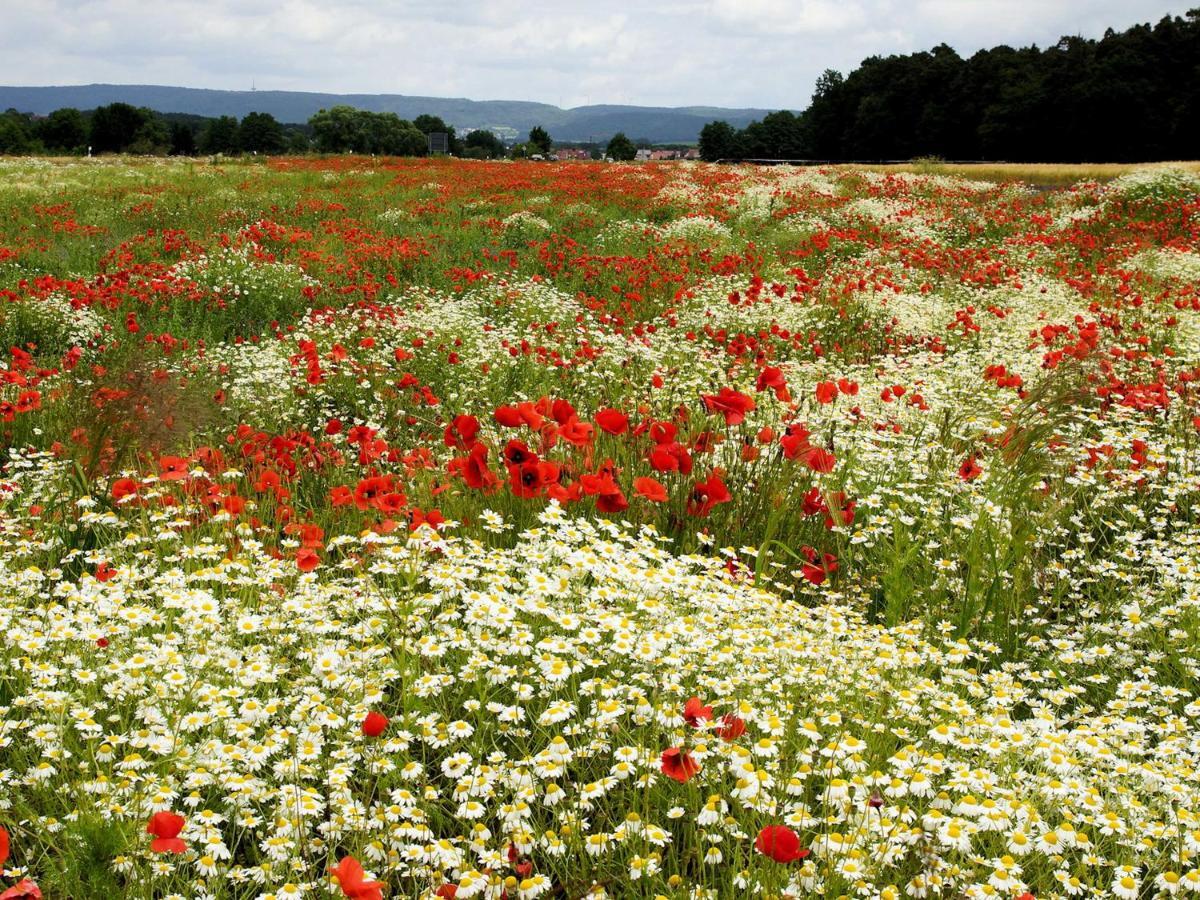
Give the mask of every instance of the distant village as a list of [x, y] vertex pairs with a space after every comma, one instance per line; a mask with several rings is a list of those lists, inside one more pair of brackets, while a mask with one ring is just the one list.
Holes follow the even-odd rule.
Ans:
[[[700, 154], [698, 149], [693, 147], [685, 149], [659, 149], [647, 148], [637, 149], [635, 160], [640, 161], [700, 160]], [[558, 161], [581, 160], [588, 160], [592, 158], [591, 152], [585, 148], [559, 147], [552, 151], [550, 158]]]

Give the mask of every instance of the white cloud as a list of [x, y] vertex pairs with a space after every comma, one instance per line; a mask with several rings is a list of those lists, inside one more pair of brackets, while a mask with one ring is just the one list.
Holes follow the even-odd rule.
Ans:
[[571, 105], [586, 103], [692, 104], [801, 109], [807, 105], [816, 76], [827, 67], [848, 71], [867, 55], [911, 52], [946, 42], [965, 55], [996, 43], [1048, 45], [1064, 34], [1100, 35], [1107, 26], [1118, 28], [1183, 12], [1197, 0], [719, 0], [584, 3], [520, 0], [282, 0], [0, 0], [0, 84], [153, 83], [234, 89], [257, 88], [345, 92], [388, 92], [483, 99], [524, 99]]

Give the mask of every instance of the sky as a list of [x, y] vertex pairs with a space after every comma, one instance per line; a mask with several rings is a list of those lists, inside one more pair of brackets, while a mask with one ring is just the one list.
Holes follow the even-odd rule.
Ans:
[[559, 0], [180, 0], [0, 0], [0, 85], [131, 83], [243, 90], [251, 88], [349, 93], [387, 93], [475, 99], [534, 100], [566, 107], [603, 103], [667, 106], [699, 105], [804, 109], [817, 77], [826, 67], [848, 72], [867, 56], [919, 51], [945, 42], [964, 55], [998, 44], [1046, 46], [1065, 34], [1099, 38], [1108, 26], [1117, 29], [1187, 11], [1197, 0], [1176, 3], [1147, 0], [643, 0], [575, 2]]

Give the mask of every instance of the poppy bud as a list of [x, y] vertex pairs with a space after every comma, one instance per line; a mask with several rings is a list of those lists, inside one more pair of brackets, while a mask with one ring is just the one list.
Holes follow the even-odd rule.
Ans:
[[367, 714], [362, 723], [361, 729], [363, 734], [368, 737], [378, 737], [385, 731], [388, 726], [389, 722], [388, 718], [382, 713], [376, 711], [372, 711]]

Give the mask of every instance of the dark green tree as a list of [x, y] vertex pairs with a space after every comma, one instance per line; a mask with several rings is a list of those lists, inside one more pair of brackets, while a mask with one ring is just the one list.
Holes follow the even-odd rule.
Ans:
[[529, 143], [537, 147], [538, 151], [541, 155], [549, 155], [552, 148], [552, 140], [548, 132], [541, 125], [536, 125], [530, 130], [528, 139]]
[[174, 122], [170, 126], [171, 155], [180, 156], [193, 156], [197, 153], [196, 130], [192, 125], [180, 122]]
[[340, 153], [353, 152], [365, 143], [365, 139], [361, 133], [363, 122], [359, 111], [347, 105], [340, 105], [327, 109], [321, 109], [310, 118], [309, 122], [317, 149], [324, 153]]
[[0, 116], [0, 154], [9, 155], [21, 155], [35, 152], [38, 148], [34, 135], [34, 130], [29, 116], [21, 113], [14, 109], [9, 109]]
[[713, 162], [722, 159], [729, 159], [733, 157], [737, 132], [728, 122], [718, 120], [706, 124], [702, 129], [699, 136], [699, 151], [702, 160]]
[[251, 112], [244, 117], [239, 125], [237, 139], [238, 145], [242, 152], [268, 154], [282, 153], [285, 148], [285, 141], [282, 126], [270, 113]]
[[[1196, 113], [1200, 86], [1200, 9], [1183, 16], [1165, 17], [1155, 25], [1140, 24], [1119, 32], [1110, 29], [1100, 40], [1069, 36], [1046, 48], [998, 46], [962, 59], [948, 45], [909, 55], [868, 58], [845, 78], [830, 70], [822, 75], [803, 119], [810, 155], [821, 158], [903, 159], [932, 154], [951, 159], [990, 159], [1015, 161], [1136, 161], [1195, 158], [1200, 130]], [[747, 128], [747, 145], [762, 136]]]
[[617, 132], [609, 142], [606, 149], [606, 155], [614, 160], [621, 161], [627, 161], [635, 159], [637, 152], [637, 146], [622, 132]]
[[[486, 129], [477, 129], [467, 134], [463, 141], [464, 151], [467, 155], [474, 155], [480, 158], [499, 158], [505, 155], [505, 147], [502, 141], [492, 132]], [[473, 150], [479, 152], [473, 154]]]
[[377, 113], [340, 105], [327, 110], [321, 110], [308, 121], [319, 152], [336, 153], [352, 152], [404, 156], [423, 155], [427, 149], [426, 135], [413, 123], [399, 118], [395, 113]]
[[125, 152], [134, 142], [138, 133], [146, 124], [150, 116], [148, 112], [125, 103], [118, 102], [99, 107], [92, 113], [90, 127], [90, 141], [94, 154]]
[[301, 155], [310, 152], [313, 146], [312, 139], [301, 126], [289, 126], [285, 131], [285, 149], [287, 153], [294, 155]]
[[454, 127], [446, 123], [440, 117], [428, 114], [422, 114], [412, 120], [412, 124], [426, 136], [433, 133], [444, 133], [448, 135], [449, 151], [452, 155], [461, 155], [464, 149], [464, 145], [458, 138]]
[[167, 122], [151, 110], [143, 109], [144, 117], [143, 123], [135, 133], [130, 144], [125, 148], [125, 152], [140, 155], [166, 155], [170, 150], [172, 144], [170, 129]]
[[46, 118], [36, 122], [36, 134], [46, 150], [52, 152], [76, 153], [86, 149], [88, 134], [86, 121], [80, 111], [74, 108], [62, 108], [52, 111]]
[[198, 147], [201, 152], [207, 154], [224, 154], [228, 155], [237, 153], [239, 148], [239, 122], [234, 116], [222, 116], [210, 121], [200, 133]]

